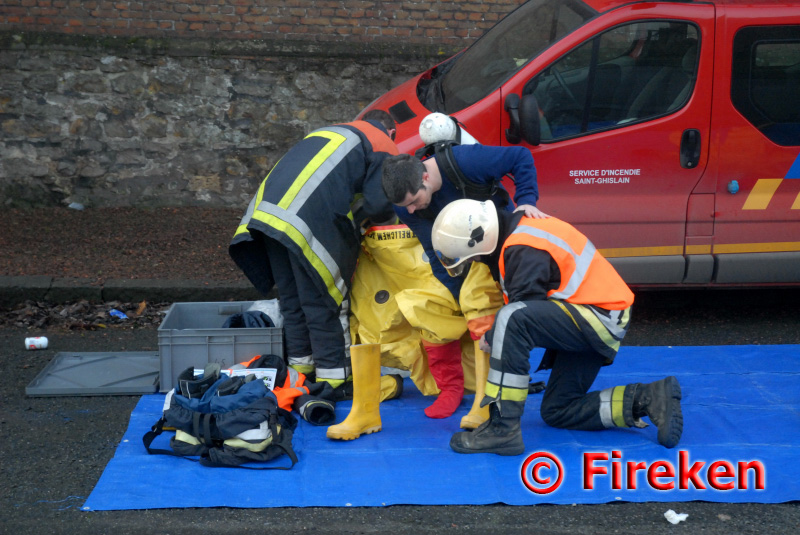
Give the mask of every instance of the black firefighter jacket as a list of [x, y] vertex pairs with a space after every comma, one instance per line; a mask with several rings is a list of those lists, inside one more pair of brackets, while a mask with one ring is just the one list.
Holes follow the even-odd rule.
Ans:
[[398, 154], [397, 148], [386, 133], [369, 122], [358, 121], [351, 123], [334, 125], [314, 131], [289, 150], [265, 178], [250, 204], [229, 247], [231, 257], [260, 292], [267, 296], [274, 284], [268, 259], [259, 234], [278, 241], [303, 262], [321, 294], [332, 308], [337, 308], [346, 295], [354, 273], [359, 250], [360, 232], [351, 210], [351, 205], [359, 194], [363, 195], [363, 215], [374, 220], [385, 220], [394, 213], [392, 207], [386, 198], [381, 185], [381, 169], [383, 161], [390, 154]]

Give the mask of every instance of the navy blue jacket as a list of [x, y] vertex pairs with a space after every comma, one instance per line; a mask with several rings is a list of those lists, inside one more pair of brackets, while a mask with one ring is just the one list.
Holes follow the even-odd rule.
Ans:
[[[513, 203], [509, 202], [505, 190], [491, 198], [499, 209], [511, 211], [518, 205], [527, 204], [535, 206], [539, 198], [536, 171], [531, 153], [523, 147], [508, 147], [477, 145], [455, 145], [453, 149], [453, 156], [464, 176], [469, 180], [479, 184], [488, 184], [500, 180], [507, 174], [511, 175], [516, 189]], [[438, 165], [442, 178], [442, 188], [434, 194], [428, 209], [416, 211], [412, 214], [404, 207], [394, 206], [399, 219], [414, 232], [421, 243], [430, 262], [434, 275], [450, 290], [457, 300], [463, 279], [450, 277], [436, 257], [432, 246], [431, 233], [436, 215], [450, 202], [463, 198], [456, 186], [446, 178], [441, 166]]]

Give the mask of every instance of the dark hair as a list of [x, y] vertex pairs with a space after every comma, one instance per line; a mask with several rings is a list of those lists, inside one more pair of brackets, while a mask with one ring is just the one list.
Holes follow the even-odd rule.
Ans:
[[394, 204], [398, 204], [404, 201], [408, 194], [414, 195], [422, 188], [423, 182], [422, 177], [425, 171], [423, 163], [417, 157], [407, 154], [401, 154], [387, 157], [384, 161], [382, 169], [382, 187], [389, 201]]
[[396, 129], [396, 124], [394, 120], [391, 115], [387, 112], [383, 110], [378, 109], [374, 109], [367, 112], [362, 116], [361, 120], [367, 121], [370, 120], [377, 121], [385, 127], [387, 131], [391, 130]]

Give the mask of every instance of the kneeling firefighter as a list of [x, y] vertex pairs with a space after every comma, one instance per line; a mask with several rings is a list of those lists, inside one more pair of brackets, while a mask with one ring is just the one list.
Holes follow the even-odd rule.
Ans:
[[569, 429], [596, 430], [618, 427], [646, 427], [642, 419], [645, 415], [658, 427], [658, 442], [669, 449], [678, 444], [683, 428], [680, 385], [674, 376], [647, 384], [636, 383], [588, 392], [602, 366], [612, 363], [628, 327], [634, 295], [611, 265], [582, 233], [569, 224], [554, 217], [535, 219], [522, 214], [498, 211], [492, 203], [465, 199], [452, 202], [441, 211], [434, 224], [432, 238], [436, 255], [449, 273], [456, 275], [474, 260], [486, 263], [502, 286], [506, 305], [500, 309], [493, 326], [480, 341], [482, 347], [491, 353], [489, 375], [482, 404], [490, 407], [490, 419], [473, 431], [455, 433], [450, 442], [451, 449], [460, 453], [493, 453], [501, 455], [519, 455], [525, 451], [520, 424], [528, 389], [531, 351], [535, 346], [547, 349], [538, 369], [551, 369], [541, 408], [541, 417], [550, 426]]

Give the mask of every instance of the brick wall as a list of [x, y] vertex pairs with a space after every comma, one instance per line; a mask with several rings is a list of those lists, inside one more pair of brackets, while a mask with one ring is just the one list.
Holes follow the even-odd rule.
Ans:
[[0, 4], [0, 31], [53, 32], [57, 33], [127, 37], [254, 39], [330, 41], [343, 39], [360, 43], [388, 43], [401, 41], [418, 44], [462, 45], [476, 38], [523, 1], [521, 0], [263, 0], [3, 0]]

